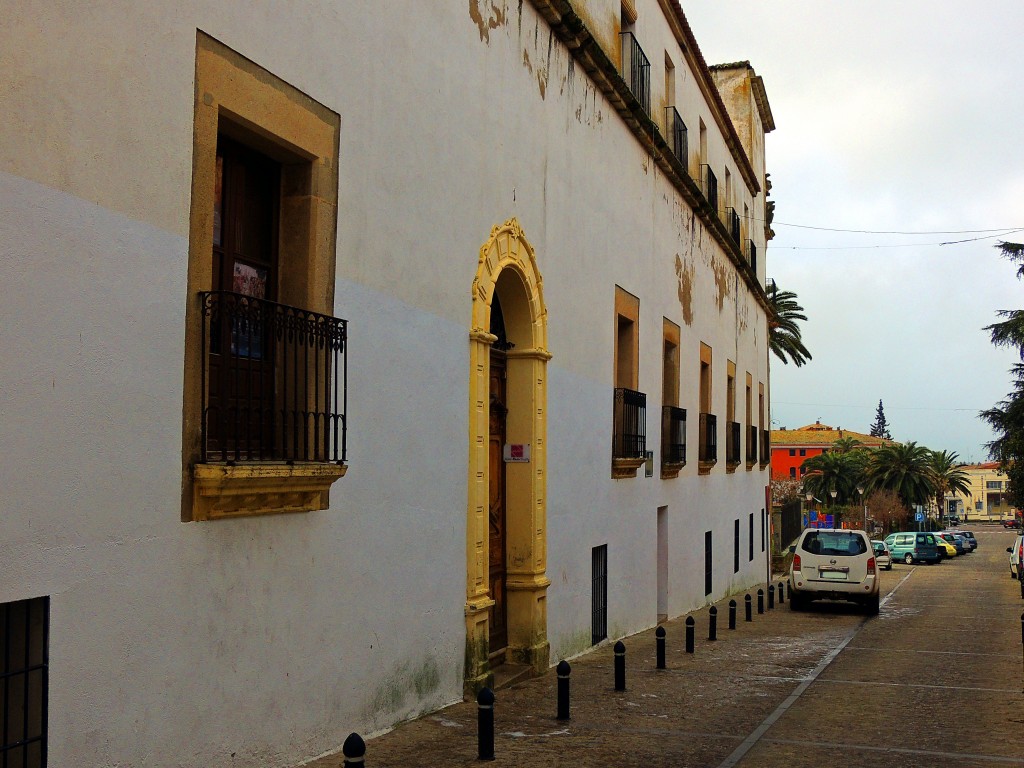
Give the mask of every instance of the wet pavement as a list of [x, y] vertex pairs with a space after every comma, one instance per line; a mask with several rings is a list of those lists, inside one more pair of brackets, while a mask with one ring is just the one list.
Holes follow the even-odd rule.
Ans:
[[[737, 596], [737, 629], [728, 630], [728, 599], [718, 603], [718, 641], [708, 641], [708, 608], [695, 612], [695, 653], [685, 653], [685, 615], [666, 623], [666, 670], [655, 669], [655, 629], [626, 638], [626, 692], [615, 692], [611, 643], [571, 661], [571, 720], [556, 720], [556, 672], [498, 691], [495, 709], [495, 766], [757, 766], [787, 768], [834, 766], [1024, 766], [1024, 650], [1020, 620], [1024, 605], [1018, 584], [1009, 578], [1005, 548], [1013, 541], [1013, 531], [978, 526], [979, 550], [934, 566], [896, 564], [882, 575], [882, 608], [878, 618], [867, 618], [858, 607], [839, 603], [815, 604], [809, 612], [791, 612], [788, 602], [760, 615], [745, 623], [742, 595]], [[478, 766], [476, 703], [460, 703], [406, 724], [367, 742], [366, 768], [409, 766]], [[341, 752], [306, 764], [306, 768], [336, 768], [342, 764]]]

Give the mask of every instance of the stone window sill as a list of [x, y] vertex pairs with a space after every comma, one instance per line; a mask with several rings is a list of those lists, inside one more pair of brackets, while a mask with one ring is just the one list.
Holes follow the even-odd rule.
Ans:
[[329, 505], [329, 487], [346, 473], [348, 465], [321, 463], [298, 463], [294, 464], [196, 464], [193, 468], [193, 497], [192, 520], [197, 521], [274, 514], [305, 512], [327, 509]]
[[618, 479], [631, 478], [636, 477], [638, 468], [644, 464], [646, 459], [642, 457], [637, 458], [613, 458], [612, 467], [612, 479]]

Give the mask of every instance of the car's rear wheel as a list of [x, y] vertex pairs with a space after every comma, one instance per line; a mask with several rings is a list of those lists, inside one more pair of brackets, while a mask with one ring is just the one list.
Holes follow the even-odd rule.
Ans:
[[904, 562], [909, 565], [913, 564], [913, 558], [912, 554], [908, 553], [907, 553], [904, 558]]
[[868, 615], [878, 615], [880, 608], [880, 600], [879, 595], [874, 595], [865, 602], [865, 610]]
[[790, 611], [803, 611], [806, 606], [804, 599], [791, 591], [789, 597]]

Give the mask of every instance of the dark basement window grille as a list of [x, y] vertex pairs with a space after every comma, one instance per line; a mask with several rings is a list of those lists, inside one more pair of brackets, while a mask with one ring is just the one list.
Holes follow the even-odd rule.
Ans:
[[49, 632], [49, 596], [0, 604], [0, 719], [0, 768], [45, 768], [47, 761], [48, 638]]

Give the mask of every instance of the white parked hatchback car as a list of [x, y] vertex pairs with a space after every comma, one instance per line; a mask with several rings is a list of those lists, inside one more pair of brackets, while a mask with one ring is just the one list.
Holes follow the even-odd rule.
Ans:
[[830, 529], [804, 529], [792, 550], [794, 556], [789, 575], [789, 593], [791, 610], [801, 611], [814, 599], [844, 600], [861, 604], [869, 614], [878, 614], [880, 588], [874, 549], [867, 534], [860, 530]]
[[892, 570], [892, 560], [890, 551], [884, 541], [878, 540], [872, 540], [872, 544], [874, 551], [876, 560], [876, 564], [879, 569]]
[[1012, 546], [1005, 550], [1010, 554], [1009, 561], [1009, 565], [1011, 578], [1021, 579], [1021, 560], [1024, 559], [1024, 536], [1017, 535]]

